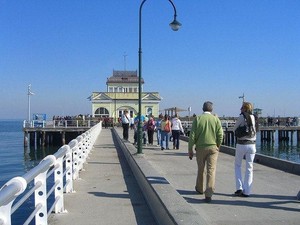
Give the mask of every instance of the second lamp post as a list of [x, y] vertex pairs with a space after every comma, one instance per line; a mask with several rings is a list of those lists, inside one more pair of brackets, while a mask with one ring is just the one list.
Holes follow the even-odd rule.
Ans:
[[[142, 8], [144, 4], [147, 0], [143, 0], [140, 6], [139, 11], [139, 49], [138, 53], [139, 57], [139, 69], [138, 80], [139, 84], [138, 97], [138, 125], [137, 142], [138, 146], [137, 153], [142, 153], [142, 120], [141, 122], [142, 114], [142, 90], [141, 86], [142, 70], [142, 55], [141, 38], [142, 22], [141, 24], [142, 14]], [[174, 12], [174, 18], [170, 25], [173, 31], [179, 31], [177, 30], [181, 27], [181, 23], [179, 23], [176, 19], [177, 15], [175, 6], [172, 0], [168, 0], [171, 5], [173, 6]]]

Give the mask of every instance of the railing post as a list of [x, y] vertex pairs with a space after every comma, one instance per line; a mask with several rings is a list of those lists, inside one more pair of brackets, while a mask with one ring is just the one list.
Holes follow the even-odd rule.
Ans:
[[84, 158], [83, 145], [82, 141], [78, 143], [78, 165], [77, 169], [78, 167], [78, 173], [81, 169], [82, 171], [84, 160]]
[[77, 137], [76, 140], [77, 141], [76, 146], [75, 145], [72, 149], [73, 157], [73, 178], [74, 180], [79, 178], [79, 167], [80, 163], [79, 152], [79, 145], [82, 140], [82, 136], [81, 135]]
[[[39, 208], [35, 215], [35, 224], [41, 224], [45, 225], [49, 224], [47, 222], [48, 217], [47, 214], [47, 181], [46, 183], [48, 168], [44, 171], [42, 171], [39, 175], [35, 177], [34, 182], [35, 185], [38, 185], [38, 183], [41, 183], [41, 186], [35, 190], [34, 195], [35, 203], [35, 207], [38, 208]], [[55, 163], [56, 159], [56, 157], [52, 155], [48, 155], [48, 156], [43, 159], [45, 160], [49, 158], [50, 158], [52, 162], [52, 166]]]
[[90, 149], [91, 144], [91, 139], [92, 133], [91, 131], [87, 131], [86, 134], [84, 145], [86, 150], [86, 157], [87, 159], [89, 152], [90, 154], [91, 148]]
[[[63, 191], [63, 180], [64, 176], [63, 171], [63, 156], [56, 159], [56, 164], [57, 168], [54, 171], [54, 183], [56, 183], [57, 181], [58, 184], [55, 189], [54, 193], [55, 199], [58, 199], [57, 203], [55, 205], [55, 213], [59, 213], [64, 212], [64, 208]], [[68, 149], [70, 147], [66, 145]]]
[[11, 213], [12, 205], [14, 201], [18, 196], [24, 192], [27, 186], [27, 183], [25, 179], [21, 177], [15, 177], [8, 181], [0, 190], [0, 201], [1, 205], [0, 210], [0, 224], [11, 225]]
[[81, 169], [83, 169], [83, 164], [86, 162], [88, 150], [87, 152], [87, 142], [86, 144], [87, 138], [87, 132], [86, 132], [82, 134], [83, 138], [82, 145], [80, 147], [82, 158], [81, 158], [82, 160]]
[[69, 148], [66, 154], [66, 184], [65, 191], [66, 193], [70, 193], [73, 192], [73, 179], [74, 179], [73, 175], [75, 170], [74, 161], [75, 160], [73, 157], [73, 151], [76, 151], [76, 148], [78, 143], [79, 142], [75, 139], [68, 144], [69, 146]]

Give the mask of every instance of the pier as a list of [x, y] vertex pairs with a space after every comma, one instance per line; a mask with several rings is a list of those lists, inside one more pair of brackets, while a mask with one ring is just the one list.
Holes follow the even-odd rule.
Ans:
[[73, 180], [73, 192], [64, 194], [64, 210], [57, 214], [50, 214], [47, 224], [83, 225], [88, 224], [114, 224], [127, 225], [141, 224], [145, 225], [164, 224], [168, 225], [173, 224], [185, 225], [190, 224], [212, 225], [242, 224], [246, 225], [261, 224], [287, 225], [298, 224], [300, 219], [300, 194], [299, 190], [300, 184], [300, 168], [299, 164], [257, 154], [254, 166], [254, 179], [252, 195], [248, 198], [234, 197], [235, 186], [234, 181], [234, 148], [221, 146], [217, 167], [216, 182], [216, 189], [211, 203], [205, 203], [203, 195], [199, 195], [194, 189], [197, 170], [196, 159], [189, 160], [187, 153], [187, 142], [181, 139], [180, 150], [169, 150], [161, 151], [159, 146], [143, 146], [143, 154], [136, 154], [137, 150], [133, 144], [133, 131], [131, 130], [129, 136], [129, 141], [122, 141], [122, 128], [102, 129], [94, 144], [79, 175], [80, 179]]
[[74, 139], [81, 134], [85, 132], [97, 123], [99, 119], [95, 119], [81, 120], [66, 120], [60, 121], [62, 120], [42, 121], [32, 121], [28, 124], [25, 120], [23, 124], [24, 138], [24, 146], [35, 146], [33, 147], [41, 146], [45, 146], [49, 145], [60, 146], [70, 142], [73, 138]]
[[[85, 121], [79, 120], [72, 120], [60, 121], [56, 120], [39, 122], [40, 121], [33, 121], [28, 125], [25, 121], [24, 124], [23, 130], [24, 132], [24, 146], [40, 146], [55, 145], [57, 146], [66, 144], [79, 135], [87, 131], [90, 127], [99, 122], [99, 119], [91, 118]], [[278, 142], [294, 142], [294, 135], [296, 132], [296, 139], [297, 143], [300, 143], [300, 126], [260, 126], [258, 133], [257, 138], [260, 138], [261, 143], [265, 142], [270, 143], [275, 142], [276, 139]], [[233, 129], [234, 123], [223, 122], [222, 122], [224, 133], [224, 137], [223, 144], [226, 145], [232, 146], [235, 144], [236, 140]], [[192, 120], [184, 121], [182, 121], [185, 133], [188, 137], [192, 123]], [[108, 127], [113, 127], [111, 123]], [[275, 136], [275, 135], [277, 133], [277, 140]]]
[[[275, 142], [276, 138], [275, 137], [276, 131], [277, 133], [277, 141], [280, 142], [291, 142], [297, 141], [297, 143], [300, 143], [300, 126], [279, 126], [281, 127], [275, 126], [269, 126], [271, 127], [266, 126], [262, 126], [257, 133], [257, 138], [260, 138], [261, 143], [265, 142], [272, 143], [270, 142]], [[232, 145], [235, 144], [236, 139], [234, 135], [233, 127], [225, 127], [224, 129], [223, 127], [224, 133], [224, 144], [228, 145]], [[294, 135], [296, 132], [296, 140], [294, 140]]]

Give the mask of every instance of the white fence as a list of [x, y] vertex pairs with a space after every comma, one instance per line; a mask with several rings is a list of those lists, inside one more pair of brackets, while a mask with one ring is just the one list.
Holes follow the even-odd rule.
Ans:
[[87, 127], [89, 128], [93, 126], [99, 122], [99, 120], [98, 119], [94, 119], [82, 120], [73, 119], [71, 120], [52, 120], [48, 121], [44, 120], [33, 120], [29, 121], [25, 120], [23, 122], [23, 128], [33, 128], [37, 127], [44, 128], [52, 128], [61, 127], [68, 128], [81, 127]]
[[[30, 215], [23, 224], [28, 224], [35, 218], [35, 224], [40, 224], [44, 225], [48, 224], [48, 217], [52, 212], [59, 213], [65, 212], [63, 193], [68, 193], [73, 192], [73, 180], [80, 178], [79, 177], [79, 173], [82, 169], [87, 157], [91, 150], [96, 139], [100, 133], [102, 128], [102, 123], [100, 122], [79, 136], [68, 144], [63, 146], [53, 155], [49, 155], [42, 160], [39, 164], [21, 177], [15, 177], [8, 181], [0, 190], [0, 225], [11, 225], [11, 216], [30, 196], [34, 195], [34, 209]], [[54, 203], [50, 206], [48, 197], [54, 193]], [[53, 183], [53, 185], [47, 192], [47, 183]], [[14, 204], [14, 202], [19, 195], [23, 196], [19, 199]], [[49, 179], [53, 173], [54, 180]], [[31, 183], [34, 185], [27, 185]]]

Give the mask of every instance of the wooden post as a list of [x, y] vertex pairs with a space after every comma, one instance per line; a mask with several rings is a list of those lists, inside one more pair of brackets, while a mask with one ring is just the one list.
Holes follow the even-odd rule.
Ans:
[[30, 146], [29, 132], [25, 132], [24, 135], [24, 147], [28, 147], [29, 144]]
[[65, 132], [60, 133], [62, 134], [62, 145], [65, 145]]
[[46, 132], [44, 132], [46, 131], [42, 132], [42, 146], [45, 146], [46, 138]]

